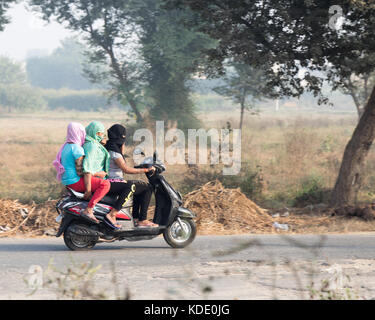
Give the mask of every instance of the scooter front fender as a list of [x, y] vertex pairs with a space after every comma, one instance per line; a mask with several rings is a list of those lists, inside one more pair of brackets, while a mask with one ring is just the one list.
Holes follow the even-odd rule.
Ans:
[[196, 217], [196, 214], [192, 212], [192, 211], [186, 208], [182, 207], [174, 206], [171, 211], [166, 225], [168, 226], [171, 225], [176, 218], [177, 217], [185, 218], [188, 219], [192, 219]]
[[179, 207], [177, 210], [177, 216], [185, 218], [192, 219], [196, 217], [196, 214], [190, 210], [186, 208], [182, 207]]

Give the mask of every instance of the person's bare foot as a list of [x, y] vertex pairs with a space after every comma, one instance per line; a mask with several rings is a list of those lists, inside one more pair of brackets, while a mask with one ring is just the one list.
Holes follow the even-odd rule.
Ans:
[[107, 218], [115, 227], [120, 228], [121, 228], [121, 225], [117, 223], [116, 217], [116, 213], [118, 212], [109, 212], [111, 213], [107, 214]]
[[98, 219], [94, 216], [93, 212], [93, 208], [88, 208], [88, 207], [81, 213], [85, 215], [96, 222], [99, 223]]
[[159, 227], [159, 225], [147, 220], [142, 220], [144, 221], [139, 221], [138, 224], [138, 226], [145, 227]]

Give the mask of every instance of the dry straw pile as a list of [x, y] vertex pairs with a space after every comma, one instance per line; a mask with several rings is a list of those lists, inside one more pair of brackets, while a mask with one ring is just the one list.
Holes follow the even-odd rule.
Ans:
[[4, 237], [18, 235], [38, 236], [45, 235], [52, 235], [57, 229], [58, 225], [55, 221], [57, 214], [55, 208], [56, 200], [51, 200], [39, 205], [34, 204], [28, 205], [21, 204], [16, 200], [8, 200], [0, 199], [0, 237]]
[[200, 188], [191, 192], [184, 197], [184, 206], [188, 208], [197, 214], [197, 225], [199, 234], [211, 234], [215, 233], [222, 234], [245, 233], [270, 233], [274, 231], [272, 217], [263, 209], [258, 206], [241, 192], [239, 188], [233, 189], [224, 188], [222, 184], [218, 181], [212, 181], [207, 183]]

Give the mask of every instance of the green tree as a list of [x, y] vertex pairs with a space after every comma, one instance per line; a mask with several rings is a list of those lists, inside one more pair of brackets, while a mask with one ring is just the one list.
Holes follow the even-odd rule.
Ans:
[[8, 16], [6, 16], [6, 12], [9, 8], [11, 4], [16, 2], [16, 0], [1, 0], [0, 3], [0, 32], [4, 30], [4, 25], [10, 22], [10, 20]]
[[84, 34], [90, 49], [86, 51], [89, 58], [85, 70], [91, 80], [97, 83], [106, 83], [113, 91], [112, 97], [116, 97], [120, 102], [129, 104], [138, 121], [142, 122], [145, 115], [141, 114], [142, 109], [147, 109], [152, 118], [166, 120], [172, 125], [176, 123], [183, 128], [196, 126], [198, 122], [194, 112], [194, 106], [190, 98], [190, 89], [186, 83], [199, 69], [203, 60], [202, 50], [207, 49], [212, 42], [207, 35], [185, 27], [180, 20], [193, 18], [190, 10], [183, 10], [167, 11], [161, 7], [162, 0], [155, 1], [145, 0], [137, 1], [133, 0], [121, 1], [117, 0], [101, 1], [75, 0], [66, 5], [66, 1], [38, 0], [32, 0], [32, 4], [43, 12], [45, 19], [56, 17], [57, 21], [67, 23], [70, 28]]
[[23, 69], [22, 68], [21, 64], [14, 62], [9, 58], [4, 56], [0, 56], [0, 84], [26, 84], [27, 82], [27, 78], [25, 73]]
[[41, 110], [46, 107], [46, 102], [43, 98], [38, 90], [28, 85], [14, 84], [10, 84], [6, 85], [0, 84], [0, 105], [6, 107], [10, 113], [15, 110], [20, 111], [30, 111]]
[[240, 115], [239, 128], [242, 129], [243, 119], [245, 110], [249, 110], [254, 108], [256, 102], [261, 100], [265, 97], [270, 95], [264, 91], [263, 83], [265, 82], [265, 73], [261, 70], [257, 70], [246, 64], [236, 62], [232, 62], [227, 65], [231, 67], [232, 71], [227, 71], [226, 76], [223, 77], [225, 84], [214, 88], [214, 91], [222, 95], [231, 98], [236, 103], [240, 105]]
[[191, 89], [188, 83], [205, 63], [203, 51], [214, 46], [214, 42], [206, 35], [193, 28], [188, 28], [181, 22], [194, 19], [192, 10], [176, 10], [168, 11], [164, 9], [162, 0], [143, 0], [134, 2], [134, 7], [139, 7], [134, 16], [134, 21], [140, 26], [139, 35], [142, 56], [146, 64], [144, 76], [147, 82], [146, 93], [151, 99], [150, 115], [155, 119], [168, 121], [170, 127], [178, 124], [178, 128], [189, 128], [199, 126], [199, 122], [195, 114], [194, 105], [190, 96]]
[[85, 49], [73, 36], [62, 40], [59, 48], [55, 49], [53, 53], [47, 56], [37, 57], [31, 57], [27, 59], [26, 67], [28, 79], [32, 85], [44, 88], [51, 89], [67, 88], [71, 89], [82, 90], [92, 88], [92, 84], [83, 75], [83, 64], [85, 59], [83, 53]]
[[[168, 0], [168, 6], [174, 9], [188, 7], [198, 13], [203, 22], [201, 30], [220, 42], [218, 47], [208, 53], [212, 59], [216, 61], [216, 70], [222, 70], [222, 62], [229, 57], [235, 57], [244, 63], [256, 67], [264, 67], [268, 76], [267, 87], [278, 88], [281, 96], [299, 96], [306, 91], [310, 91], [320, 98], [320, 102], [327, 102], [327, 97], [323, 96], [321, 89], [326, 80], [334, 89], [343, 88], [351, 75], [361, 75], [375, 71], [375, 44], [372, 33], [375, 29], [375, 1], [363, 1], [341, 0], [333, 2], [324, 0], [287, 0], [283, 1], [269, 0], [248, 1], [244, 0], [215, 0], [208, 3], [197, 0]], [[373, 87], [363, 113], [345, 150], [339, 174], [331, 198], [331, 205], [342, 205], [355, 202], [362, 182], [362, 173], [366, 157], [375, 137], [375, 87]], [[303, 76], [298, 76], [301, 70], [304, 70]]]
[[7, 108], [9, 112], [16, 110], [35, 110], [44, 108], [46, 104], [38, 90], [32, 87], [28, 84], [26, 74], [22, 68], [21, 64], [13, 62], [12, 60], [6, 57], [0, 57], [0, 105]]
[[97, 83], [106, 83], [113, 91], [118, 100], [124, 104], [125, 100], [129, 104], [138, 122], [143, 122], [143, 117], [140, 111], [139, 102], [141, 98], [140, 79], [140, 70], [137, 65], [137, 61], [134, 57], [136, 52], [129, 49], [133, 47], [135, 40], [134, 37], [134, 24], [129, 20], [129, 16], [132, 14], [133, 10], [128, 1], [116, 0], [107, 1], [101, 0], [92, 1], [86, 0], [73, 0], [68, 2], [64, 0], [31, 0], [31, 4], [36, 10], [40, 10], [47, 21], [55, 17], [58, 22], [65, 24], [69, 28], [82, 34], [88, 45], [86, 52], [89, 61], [94, 67], [85, 69], [91, 80]]

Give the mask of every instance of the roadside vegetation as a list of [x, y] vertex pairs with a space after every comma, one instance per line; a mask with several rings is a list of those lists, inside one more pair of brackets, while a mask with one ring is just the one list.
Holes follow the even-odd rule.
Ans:
[[[190, 166], [186, 165], [168, 165], [166, 174], [174, 186], [185, 194], [209, 181], [219, 179], [225, 187], [232, 188], [240, 187], [243, 193], [258, 204], [266, 208], [275, 208], [287, 206], [306, 206], [310, 204], [325, 203], [329, 197], [329, 192], [336, 179], [343, 150], [356, 122], [355, 113], [337, 116], [332, 114], [313, 115], [302, 110], [291, 110], [286, 108], [277, 114], [269, 110], [257, 116], [246, 114], [242, 131], [242, 164], [240, 174], [235, 176], [223, 176], [220, 167], [205, 165]], [[101, 120], [107, 127], [117, 122], [132, 123], [124, 111], [115, 109], [106, 112], [52, 111], [28, 114], [1, 114], [0, 125], [5, 135], [0, 143], [2, 151], [0, 158], [0, 173], [4, 178], [0, 184], [0, 198], [19, 199], [23, 202], [41, 202], [49, 198], [56, 199], [62, 189], [55, 179], [55, 173], [51, 164], [60, 145], [64, 140], [67, 122], [72, 121], [79, 121], [86, 125], [93, 120]], [[235, 126], [238, 120], [235, 115], [228, 117], [226, 111], [204, 112], [200, 116], [205, 124], [204, 128], [225, 128], [228, 122]], [[366, 179], [360, 194], [359, 201], [364, 202], [373, 201], [374, 197], [375, 177], [373, 167], [375, 152], [370, 153], [366, 168]], [[132, 148], [137, 145], [128, 146], [127, 153], [131, 155]], [[12, 189], [7, 185], [12, 180]]]
[[[222, 176], [220, 166], [200, 165], [177, 165], [168, 167], [167, 177], [184, 195], [211, 180], [218, 180], [227, 188], [240, 188], [245, 195], [264, 208], [301, 207], [329, 202], [332, 207], [362, 202], [371, 203], [374, 198], [375, 177], [373, 173], [374, 153], [370, 148], [375, 131], [370, 109], [375, 105], [369, 97], [373, 83], [373, 49], [365, 38], [353, 45], [356, 35], [364, 30], [372, 30], [372, 22], [365, 19], [373, 13], [374, 7], [347, 4], [347, 10], [355, 13], [357, 23], [345, 43], [329, 25], [329, 5], [321, 3], [321, 10], [312, 10], [311, 15], [317, 15], [316, 19], [297, 21], [309, 37], [284, 32], [258, 18], [263, 15], [256, 3], [239, 2], [238, 7], [252, 20], [246, 24], [229, 0], [222, 0], [208, 7], [194, 6], [195, 1], [161, 0], [87, 2], [82, 0], [75, 0], [67, 7], [63, 1], [29, 0], [29, 8], [38, 11], [46, 22], [56, 19], [76, 36], [65, 39], [52, 53], [31, 52], [22, 63], [7, 57], [0, 57], [0, 126], [5, 133], [1, 143], [0, 172], [3, 178], [0, 184], [0, 198], [39, 203], [60, 197], [61, 187], [54, 178], [55, 173], [51, 163], [64, 138], [67, 122], [75, 120], [86, 124], [95, 119], [103, 121], [106, 126], [119, 122], [128, 126], [128, 154], [131, 154], [132, 134], [137, 128], [152, 128], [156, 120], [164, 120], [166, 129], [213, 128], [242, 128], [242, 170], [237, 176]], [[298, 9], [289, 1], [283, 6], [278, 1], [268, 0], [263, 5], [267, 8], [277, 8], [277, 16], [269, 15], [268, 20], [278, 19], [293, 28], [296, 16], [308, 16], [314, 3], [301, 3]], [[0, 28], [10, 22], [7, 11], [15, 2], [7, 0], [0, 10]], [[257, 36], [259, 27], [269, 38], [280, 37], [279, 45], [265, 46]], [[298, 49], [300, 39], [305, 47], [316, 46], [301, 56]], [[345, 64], [338, 58], [350, 51], [354, 53]], [[335, 53], [326, 47], [331, 41], [335, 45]], [[340, 28], [351, 28], [350, 18]], [[357, 53], [362, 52], [360, 65], [355, 59]], [[296, 72], [302, 67], [307, 69], [297, 77]], [[310, 73], [308, 68], [321, 73]], [[287, 44], [284, 51], [279, 47]], [[312, 27], [312, 20], [318, 24]]]

